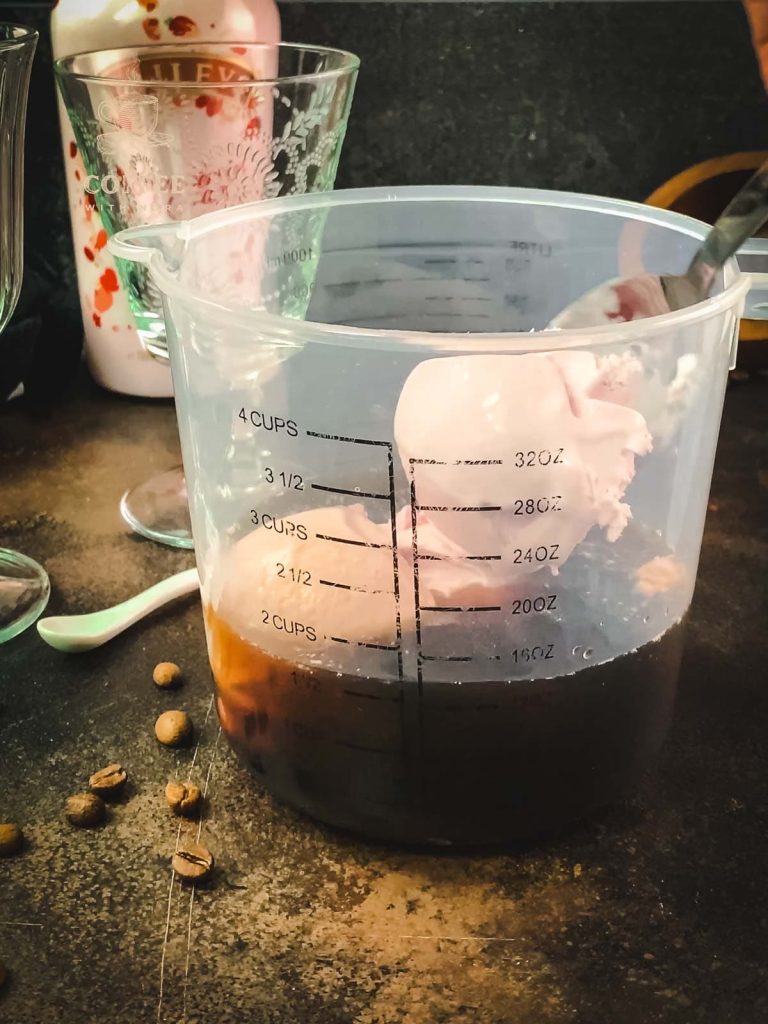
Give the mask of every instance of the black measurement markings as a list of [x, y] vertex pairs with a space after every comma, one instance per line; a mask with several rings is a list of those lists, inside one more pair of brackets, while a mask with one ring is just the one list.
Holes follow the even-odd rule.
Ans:
[[458, 662], [467, 663], [473, 660], [473, 656], [432, 655], [422, 654], [420, 659], [424, 662]]
[[467, 555], [445, 556], [430, 554], [423, 554], [419, 556], [422, 561], [440, 561], [447, 562], [467, 560], [476, 561], [502, 561], [502, 554], [486, 555]]
[[[434, 662], [469, 663], [478, 660], [475, 656], [426, 654], [422, 651], [421, 613], [493, 613], [502, 611], [501, 605], [479, 606], [463, 606], [421, 605], [419, 593], [419, 563], [426, 561], [454, 561], [462, 560], [485, 561], [502, 561], [502, 554], [487, 554], [452, 556], [425, 554], [419, 552], [417, 536], [417, 511], [446, 511], [476, 513], [501, 511], [502, 506], [435, 506], [419, 505], [416, 496], [415, 467], [419, 465], [437, 465], [473, 467], [482, 466], [502, 466], [504, 461], [487, 459], [442, 460], [426, 458], [410, 458], [410, 485], [412, 540], [412, 552], [414, 571], [414, 593], [416, 628], [417, 675], [420, 695], [423, 689], [422, 664]], [[479, 660], [501, 661], [500, 655], [490, 655]]]
[[438, 302], [436, 301], [447, 302], [460, 301], [463, 305], [467, 302], [478, 302], [484, 304], [490, 303], [492, 298], [481, 296], [463, 296], [459, 297], [451, 295], [442, 295], [438, 294], [434, 295], [425, 296], [425, 301], [432, 302]]
[[383, 281], [373, 279], [371, 280], [351, 280], [333, 283], [328, 282], [324, 284], [324, 289], [333, 295], [337, 295], [342, 297], [361, 287], [383, 283]]
[[370, 543], [326, 535], [316, 534], [318, 538], [332, 542], [392, 551], [393, 581], [393, 591], [368, 590], [347, 585], [332, 581], [320, 580], [322, 585], [359, 592], [374, 594], [387, 594], [395, 597], [396, 645], [371, 644], [338, 637], [330, 637], [333, 641], [347, 644], [351, 643], [367, 649], [388, 650], [397, 652], [398, 680], [403, 683], [402, 624], [400, 605], [400, 588], [396, 531], [396, 503], [394, 471], [393, 445], [390, 441], [354, 437], [307, 430], [305, 435], [318, 439], [351, 444], [358, 444], [386, 449], [389, 490], [386, 494], [333, 487], [328, 485], [312, 484], [311, 488], [327, 492], [343, 494], [355, 497], [367, 497], [378, 500], [387, 500], [389, 504], [391, 528], [391, 545]]
[[449, 511], [456, 512], [493, 512], [502, 510], [502, 506], [440, 506], [418, 505], [417, 511], [445, 512]]
[[394, 464], [392, 445], [390, 444], [387, 449], [390, 502], [391, 543], [393, 566], [393, 579], [396, 619], [396, 638], [398, 650], [398, 679], [403, 680], [402, 627], [400, 604], [400, 587], [396, 529], [396, 519], [397, 513], [395, 489]]
[[[391, 452], [391, 442], [358, 438], [306, 430], [306, 436], [339, 442], [389, 448]], [[356, 497], [363, 497], [381, 500], [388, 500], [391, 495], [352, 489], [335, 487], [314, 483], [310, 486], [316, 490]]]
[[367, 445], [387, 448], [391, 449], [392, 445], [391, 442], [381, 440], [363, 439], [306, 430], [306, 436], [335, 441]]
[[348, 696], [361, 699], [384, 702], [400, 703], [403, 700], [402, 691], [392, 696], [386, 696], [362, 692], [349, 689], [344, 689], [343, 693]]
[[[480, 459], [442, 460], [427, 458], [411, 458], [409, 461], [412, 467], [420, 465], [467, 466], [503, 466], [503, 459]], [[416, 505], [417, 511], [434, 512], [492, 512], [501, 511], [503, 507], [494, 505], [472, 506], [449, 506], [427, 505]], [[487, 556], [474, 556], [477, 561]]]
[[399, 645], [393, 645], [379, 644], [352, 640], [348, 638], [332, 636], [326, 638], [334, 642], [347, 645], [352, 645], [370, 649], [386, 651], [399, 651]]
[[381, 549], [390, 550], [392, 546], [388, 544], [377, 543], [357, 540], [316, 533], [315, 536], [318, 539], [338, 543], [374, 549]]
[[434, 282], [435, 278], [432, 274], [427, 276], [414, 277], [410, 276], [382, 279], [376, 279], [381, 281], [381, 283], [392, 283], [405, 284]]
[[480, 612], [497, 612], [501, 611], [501, 606], [422, 606], [421, 611], [426, 612], [447, 613]]
[[345, 590], [353, 592], [375, 595], [383, 595], [394, 596], [394, 591], [371, 589], [364, 587], [356, 586], [335, 581], [319, 579], [317, 583], [328, 587]]
[[[422, 654], [422, 660], [426, 662], [459, 662], [468, 663], [477, 659], [473, 656], [441, 655], [432, 655]], [[482, 660], [501, 661], [501, 655], [487, 655]]]
[[414, 593], [415, 633], [417, 660], [417, 682], [419, 705], [421, 710], [423, 693], [422, 653], [421, 610], [419, 576], [419, 569], [420, 561], [417, 534], [417, 509], [415, 475], [415, 461], [411, 458], [410, 463], [411, 478], [410, 483], [410, 494], [412, 542], [413, 577]]
[[332, 283], [328, 282], [323, 286], [330, 292], [346, 290], [357, 287], [395, 283], [400, 284], [418, 282], [434, 282], [434, 276], [427, 276], [423, 277], [398, 277], [384, 278], [380, 277], [368, 279], [349, 280], [341, 282]]
[[475, 466], [482, 465], [499, 466], [503, 465], [503, 460], [489, 460], [485, 459], [473, 460], [440, 460], [428, 458], [411, 458], [409, 461], [411, 465], [439, 465], [462, 466]]
[[326, 492], [346, 495], [356, 497], [365, 497], [375, 499], [386, 500], [389, 496], [386, 494], [382, 494], [370, 492], [366, 492], [359, 490], [335, 487], [313, 483], [311, 486], [314, 489]]

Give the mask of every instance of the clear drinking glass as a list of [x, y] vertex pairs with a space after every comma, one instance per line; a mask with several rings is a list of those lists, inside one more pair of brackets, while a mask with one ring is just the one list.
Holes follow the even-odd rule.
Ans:
[[[30, 72], [38, 37], [36, 30], [17, 25], [0, 23], [0, 333], [6, 326], [18, 301], [23, 271], [23, 167], [25, 118]], [[9, 640], [35, 621], [47, 604], [50, 588], [47, 574], [36, 562], [15, 551], [0, 549], [0, 643]]]
[[[333, 188], [359, 64], [356, 56], [334, 49], [287, 44], [181, 43], [98, 51], [66, 57], [55, 63], [56, 76], [89, 177], [83, 184], [85, 202], [97, 207], [109, 236], [123, 228], [193, 218], [209, 211], [257, 200]], [[123, 516], [137, 533], [176, 547], [192, 547], [186, 489], [180, 466], [128, 490], [120, 503]], [[116, 290], [126, 291], [141, 342], [150, 355], [168, 361], [161, 298], [144, 267], [119, 260], [117, 275], [108, 269], [94, 279], [93, 316], [108, 307]]]

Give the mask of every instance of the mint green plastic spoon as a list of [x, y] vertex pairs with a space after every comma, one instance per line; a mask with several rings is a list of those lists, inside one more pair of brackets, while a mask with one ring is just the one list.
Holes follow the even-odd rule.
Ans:
[[38, 633], [47, 644], [61, 651], [69, 653], [80, 653], [99, 647], [147, 615], [171, 601], [192, 593], [200, 587], [197, 569], [190, 569], [165, 579], [139, 594], [115, 606], [94, 613], [49, 617], [39, 620], [37, 624]]

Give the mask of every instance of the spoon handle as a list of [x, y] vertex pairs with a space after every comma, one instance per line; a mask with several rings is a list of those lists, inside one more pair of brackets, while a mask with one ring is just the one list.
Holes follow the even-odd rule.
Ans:
[[121, 631], [153, 611], [178, 598], [199, 589], [199, 577], [196, 569], [188, 569], [163, 580], [137, 595], [108, 610], [116, 626], [118, 622]]
[[717, 220], [693, 259], [686, 275], [706, 293], [718, 271], [746, 240], [753, 236], [768, 218], [768, 161], [766, 161], [737, 193]]
[[199, 578], [196, 569], [190, 569], [163, 580], [135, 596], [119, 604], [97, 612], [50, 617], [38, 620], [37, 629], [40, 637], [51, 646], [64, 652], [75, 653], [91, 650], [108, 641], [153, 611], [175, 599], [196, 591], [199, 587]]

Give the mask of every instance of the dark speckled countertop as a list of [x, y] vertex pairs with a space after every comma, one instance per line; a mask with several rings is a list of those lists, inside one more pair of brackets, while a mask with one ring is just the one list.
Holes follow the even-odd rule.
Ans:
[[[495, 1024], [763, 1024], [768, 1018], [768, 632], [766, 628], [768, 556], [768, 378], [757, 374], [729, 390], [699, 579], [675, 722], [660, 770], [635, 801], [536, 849], [481, 856], [435, 855], [380, 847], [331, 833], [276, 805], [251, 782], [220, 738], [211, 699], [199, 605], [193, 599], [150, 620], [96, 653], [69, 657], [47, 649], [32, 630], [0, 650], [0, 820], [19, 820], [30, 841], [24, 856], [0, 862], [0, 955], [12, 975], [0, 999], [0, 1021], [9, 1024]], [[190, 557], [131, 537], [118, 518], [117, 501], [125, 485], [175, 461], [177, 445], [172, 407], [112, 397], [85, 383], [47, 419], [34, 419], [19, 402], [0, 412], [0, 539], [45, 562], [53, 579], [52, 612], [82, 612], [113, 602], [192, 562]], [[169, 862], [179, 825], [167, 814], [161, 790], [169, 776], [187, 774], [209, 789], [210, 805], [201, 836], [219, 859], [215, 883], [193, 894], [170, 884]], [[121, 760], [131, 773], [131, 790], [103, 830], [76, 833], [61, 818], [64, 798], [83, 787], [90, 772], [113, 759]], [[159, 749], [151, 732], [156, 714], [181, 702], [199, 726], [199, 748], [178, 754]], [[150, 682], [153, 664], [169, 657], [183, 664], [189, 683], [178, 696], [159, 693]]]

